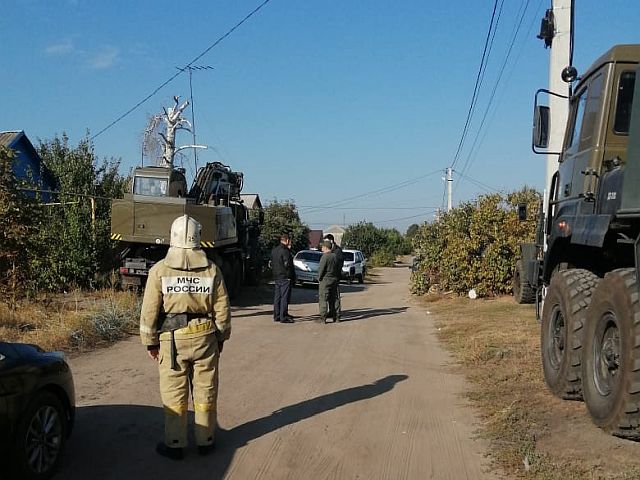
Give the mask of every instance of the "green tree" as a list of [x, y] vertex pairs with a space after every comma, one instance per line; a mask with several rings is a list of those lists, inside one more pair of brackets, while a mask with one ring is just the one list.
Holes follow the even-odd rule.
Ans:
[[279, 243], [280, 237], [283, 233], [288, 233], [292, 240], [292, 250], [295, 252], [308, 248], [309, 234], [309, 227], [300, 220], [299, 214], [295, 204], [292, 200], [280, 201], [274, 199], [271, 203], [264, 208], [264, 222], [261, 229], [261, 240], [265, 249], [269, 251]]
[[418, 224], [411, 224], [407, 229], [405, 236], [408, 240], [410, 240], [418, 233], [419, 229], [420, 228]]
[[14, 152], [0, 145], [0, 292], [4, 301], [9, 304], [11, 308], [15, 308], [17, 300], [27, 291], [29, 275], [29, 255], [33, 250], [33, 241], [38, 225], [39, 208], [34, 199], [21, 191], [13, 170]]
[[111, 268], [113, 253], [109, 237], [110, 213], [110, 197], [122, 197], [127, 180], [118, 173], [119, 161], [114, 159], [97, 162], [92, 143], [87, 139], [82, 139], [76, 147], [70, 145], [68, 138], [64, 133], [62, 137], [40, 143], [39, 153], [44, 163], [53, 174], [59, 184], [59, 193], [56, 197], [56, 205], [47, 208], [37, 241], [41, 247], [40, 254], [33, 257], [31, 264], [38, 287], [50, 290], [63, 290], [72, 286], [91, 287], [95, 286], [100, 274]]
[[384, 260], [384, 265], [392, 264], [396, 256], [410, 253], [411, 249], [411, 243], [395, 229], [376, 227], [372, 222], [360, 222], [355, 224], [348, 226], [342, 240], [342, 245], [346, 248], [354, 248], [362, 251], [366, 257], [379, 258]]

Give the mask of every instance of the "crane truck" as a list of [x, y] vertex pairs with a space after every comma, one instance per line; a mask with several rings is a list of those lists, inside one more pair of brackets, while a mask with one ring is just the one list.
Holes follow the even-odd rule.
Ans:
[[[612, 435], [639, 440], [640, 434], [640, 82], [636, 82], [640, 63], [640, 45], [617, 45], [605, 52], [579, 78], [574, 67], [566, 67], [561, 76], [571, 86], [568, 97], [549, 90], [540, 90], [536, 96], [533, 135], [533, 151], [547, 154], [552, 128], [564, 130], [563, 142], [546, 191], [546, 208], [541, 209], [536, 243], [522, 245], [516, 276], [519, 283], [515, 298], [522, 304], [534, 299], [541, 324], [541, 354], [545, 381], [553, 394], [566, 399], [583, 399], [594, 423]], [[566, 129], [550, 121], [552, 111], [538, 101], [540, 93], [566, 99], [568, 107]]]
[[162, 165], [136, 167], [133, 172], [131, 191], [122, 198], [112, 200], [111, 225], [111, 240], [117, 241], [121, 247], [119, 272], [122, 286], [142, 289], [145, 285], [149, 269], [166, 255], [169, 246], [171, 224], [179, 216], [187, 214], [196, 219], [202, 226], [201, 245], [209, 258], [221, 268], [230, 297], [235, 297], [243, 284], [255, 284], [260, 276], [262, 263], [258, 239], [264, 216], [258, 195], [241, 195], [244, 176], [219, 162], [210, 162], [197, 170], [192, 186], [188, 189], [184, 168], [176, 168], [173, 161], [175, 153], [175, 132], [184, 121], [180, 115], [188, 102], [179, 107], [177, 98], [175, 107], [164, 110], [168, 133], [161, 135], [165, 143]]

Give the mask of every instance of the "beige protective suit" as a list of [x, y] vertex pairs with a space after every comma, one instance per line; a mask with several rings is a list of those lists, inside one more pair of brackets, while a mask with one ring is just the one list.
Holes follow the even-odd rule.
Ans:
[[[164, 260], [160, 261], [150, 269], [143, 301], [140, 324], [141, 343], [148, 346], [160, 345], [159, 364], [160, 389], [165, 415], [165, 443], [167, 447], [180, 448], [187, 446], [187, 414], [190, 385], [192, 393], [195, 415], [195, 438], [198, 446], [207, 446], [213, 443], [216, 424], [216, 411], [218, 387], [218, 367], [219, 355], [218, 342], [228, 339], [231, 333], [229, 300], [220, 270], [206, 256], [200, 248], [182, 248], [172, 246]], [[171, 368], [172, 337], [170, 332], [159, 332], [163, 314], [188, 314], [188, 326], [174, 331], [176, 368]], [[199, 245], [199, 227], [198, 234], [191, 242], [175, 242], [176, 244]], [[185, 215], [176, 220], [173, 225], [180, 220], [196, 222]]]

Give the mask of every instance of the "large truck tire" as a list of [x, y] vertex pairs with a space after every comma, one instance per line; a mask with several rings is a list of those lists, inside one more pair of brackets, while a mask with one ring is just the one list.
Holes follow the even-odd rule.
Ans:
[[516, 261], [513, 280], [513, 292], [515, 301], [519, 304], [531, 304], [535, 302], [536, 294], [536, 290], [529, 282], [526, 277], [521, 259]]
[[544, 378], [551, 392], [560, 398], [578, 400], [582, 398], [581, 374], [581, 355], [584, 329], [587, 308], [591, 302], [592, 294], [600, 279], [591, 272], [581, 269], [559, 271], [552, 279], [545, 300], [542, 314], [541, 337], [541, 349]]
[[582, 371], [585, 403], [594, 423], [606, 431], [616, 436], [640, 440], [640, 341], [640, 303], [637, 279], [635, 269], [627, 268], [612, 271], [606, 275], [597, 288], [587, 313], [587, 321], [584, 334], [584, 349]]

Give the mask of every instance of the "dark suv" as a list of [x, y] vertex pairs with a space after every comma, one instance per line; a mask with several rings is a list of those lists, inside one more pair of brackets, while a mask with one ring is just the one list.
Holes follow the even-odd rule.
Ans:
[[46, 352], [34, 345], [16, 343], [0, 342], [0, 450], [2, 454], [0, 458], [0, 472], [10, 472], [6, 478], [35, 479], [41, 480], [49, 478], [59, 464], [66, 440], [70, 434], [73, 426], [75, 413], [75, 397], [73, 379], [69, 366], [60, 352]]

